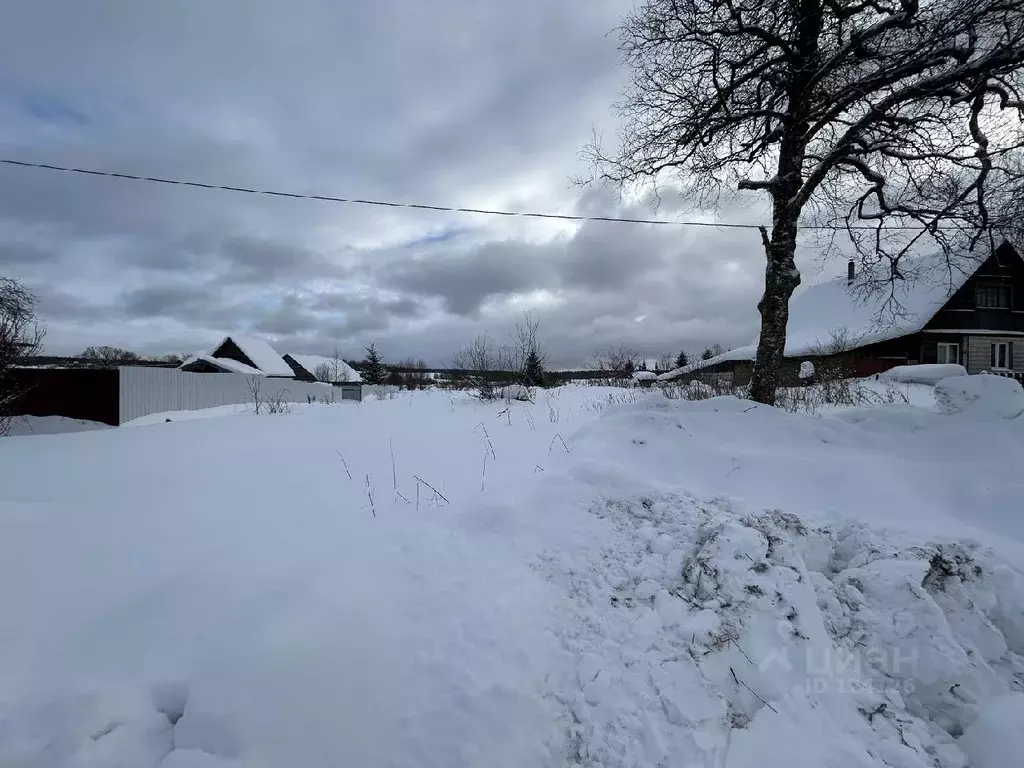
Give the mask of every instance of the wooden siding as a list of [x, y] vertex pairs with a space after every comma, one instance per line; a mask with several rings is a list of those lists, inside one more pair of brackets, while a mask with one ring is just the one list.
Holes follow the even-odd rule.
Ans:
[[[1004, 243], [978, 269], [925, 326], [925, 330], [953, 330], [960, 331], [979, 330], [1012, 331], [1024, 332], [1024, 262], [1010, 244]], [[1010, 309], [977, 308], [975, 298], [976, 287], [984, 284], [1007, 285], [1010, 289]]]
[[988, 370], [991, 366], [991, 344], [1003, 342], [1012, 344], [1012, 351], [1011, 370], [1018, 371], [1024, 371], [1024, 337], [1003, 337], [991, 335], [968, 336], [967, 345], [968, 354], [965, 366], [970, 374], [976, 374]]

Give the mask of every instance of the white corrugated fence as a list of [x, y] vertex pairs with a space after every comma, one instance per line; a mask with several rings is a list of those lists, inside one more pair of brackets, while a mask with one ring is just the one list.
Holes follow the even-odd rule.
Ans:
[[258, 378], [261, 398], [277, 398], [280, 393], [287, 402], [307, 402], [309, 398], [357, 401], [361, 399], [360, 385], [347, 385], [333, 386], [316, 382], [309, 383], [290, 379], [251, 376], [229, 373], [191, 373], [169, 368], [143, 367], [120, 367], [119, 372], [119, 404], [120, 424], [149, 414], [169, 411], [194, 410], [225, 405], [251, 403], [253, 399], [251, 381]]

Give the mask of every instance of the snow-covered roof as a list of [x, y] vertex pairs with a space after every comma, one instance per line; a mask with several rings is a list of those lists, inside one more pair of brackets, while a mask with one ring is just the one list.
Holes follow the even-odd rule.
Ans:
[[198, 361], [204, 361], [226, 372], [235, 373], [241, 373], [251, 375], [265, 375], [263, 371], [251, 367], [245, 364], [229, 358], [216, 358], [210, 355], [204, 354], [197, 354], [190, 357], [181, 364], [180, 368], [184, 368], [189, 365]]
[[265, 341], [249, 337], [234, 335], [229, 335], [217, 345], [214, 351], [229, 340], [233, 342], [253, 364], [268, 376], [282, 376], [293, 377], [294, 373], [290, 367], [276, 351]]
[[[917, 332], [935, 315], [988, 257], [988, 253], [966, 260], [957, 268], [947, 269], [945, 259], [939, 256], [911, 258], [899, 266], [904, 279], [897, 282], [895, 290], [865, 291], [866, 281], [876, 276], [869, 271], [859, 276], [850, 284], [845, 276], [810, 286], [791, 300], [785, 355], [791, 357], [814, 354], [824, 348], [833, 351], [834, 333], [843, 338], [842, 350], [853, 349]], [[758, 343], [756, 338], [751, 344], [733, 349], [707, 360], [701, 360], [661, 375], [658, 379], [669, 380], [724, 362], [754, 360]]]
[[668, 381], [690, 373], [694, 373], [722, 362], [753, 360], [756, 352], [756, 343], [755, 345], [739, 347], [710, 358], [698, 360], [688, 365], [665, 373], [658, 376], [659, 381]]
[[638, 380], [653, 380], [657, 378], [657, 374], [651, 371], [647, 370], [640, 370], [633, 373], [633, 379]]
[[[306, 355], [290, 354], [291, 358], [303, 368], [311, 374], [315, 374], [316, 369], [321, 365], [327, 365], [332, 375], [331, 383], [358, 382], [362, 381], [360, 374], [342, 360], [315, 355]], [[337, 373], [335, 376], [335, 366], [337, 366]]]

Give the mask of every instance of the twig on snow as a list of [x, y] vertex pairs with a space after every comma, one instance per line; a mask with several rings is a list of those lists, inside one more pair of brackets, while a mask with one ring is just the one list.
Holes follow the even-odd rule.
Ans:
[[375, 503], [369, 473], [365, 477], [365, 488], [368, 499], [368, 504], [374, 518], [376, 518]]
[[414, 474], [414, 479], [428, 488], [447, 504], [450, 504], [449, 500], [435, 488], [429, 483], [424, 480], [418, 476]]
[[749, 691], [759, 700], [772, 711], [778, 714], [778, 711], [769, 703], [758, 694], [747, 684], [738, 678], [733, 668], [729, 667], [730, 671], [735, 682], [744, 687]]
[[556, 433], [549, 444], [549, 453], [550, 455], [554, 443], [556, 438], [560, 441], [567, 454], [570, 453], [570, 450], [562, 437], [560, 433]]
[[735, 639], [733, 639], [730, 641], [746, 659], [750, 663], [752, 667], [756, 667], [750, 656], [739, 646]]
[[392, 466], [393, 480], [393, 492], [394, 494], [393, 501], [396, 501], [398, 496], [400, 495], [398, 491], [395, 456], [393, 446], [393, 440], [389, 438], [389, 446]]
[[530, 412], [529, 408], [525, 408], [524, 411], [527, 421], [531, 431], [536, 431], [536, 428], [534, 420]]
[[336, 452], [340, 456], [347, 475], [350, 480], [353, 479], [344, 456], [340, 451], [336, 450]]
[[482, 421], [476, 426], [482, 430], [485, 447], [491, 452], [492, 459], [496, 460], [496, 455], [494, 451], [493, 444], [483, 422]]

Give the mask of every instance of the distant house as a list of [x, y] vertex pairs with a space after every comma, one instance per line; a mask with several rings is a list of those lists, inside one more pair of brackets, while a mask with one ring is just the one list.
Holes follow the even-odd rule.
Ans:
[[327, 378], [323, 380], [333, 384], [352, 383], [362, 383], [361, 375], [351, 367], [343, 360], [315, 355], [300, 355], [286, 354], [282, 357], [291, 369], [296, 379], [303, 381], [316, 381], [318, 368], [327, 372]]
[[[949, 270], [934, 258], [920, 257], [904, 265], [893, 289], [859, 295], [865, 276], [854, 275], [852, 262], [847, 277], [810, 286], [791, 301], [782, 383], [789, 385], [799, 383], [800, 363], [810, 360], [819, 372], [833, 368], [855, 377], [870, 376], [896, 366], [935, 363], [959, 363], [971, 373], [990, 371], [1013, 375], [1024, 374], [1024, 261], [1013, 245], [1005, 241], [988, 256], [979, 257], [964, 268]], [[745, 385], [751, 378], [756, 350], [756, 342], [661, 375], [661, 381], [718, 375], [732, 380], [733, 385]]]
[[221, 372], [242, 373], [272, 377], [294, 378], [295, 374], [289, 364], [265, 341], [237, 335], [228, 336], [209, 354], [200, 354], [188, 359], [180, 366], [181, 370], [189, 372]]

